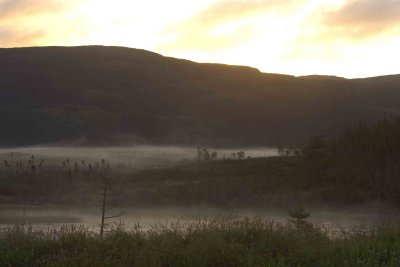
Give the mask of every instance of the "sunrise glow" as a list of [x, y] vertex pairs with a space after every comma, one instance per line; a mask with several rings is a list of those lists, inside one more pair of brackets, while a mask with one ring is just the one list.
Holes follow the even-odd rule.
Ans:
[[201, 62], [216, 62], [230, 64], [247, 65], [258, 68], [263, 72], [284, 73], [296, 75], [325, 74], [349, 77], [364, 77], [398, 73], [400, 58], [400, 0], [256, 0], [178, 0], [164, 1], [158, 0], [138, 1], [113, 0], [0, 0], [0, 47], [44, 46], [57, 45], [67, 46], [78, 45], [114, 45], [140, 48], [160, 53], [167, 56], [179, 57]]

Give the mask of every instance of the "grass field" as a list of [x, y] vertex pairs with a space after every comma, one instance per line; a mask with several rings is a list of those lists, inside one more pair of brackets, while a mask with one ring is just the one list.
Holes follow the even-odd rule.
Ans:
[[97, 234], [82, 227], [65, 227], [61, 230], [45, 231], [46, 230], [34, 231], [27, 226], [15, 226], [1, 231], [0, 244], [0, 266], [308, 266], [400, 266], [400, 224], [390, 224], [366, 228], [356, 228], [351, 233], [332, 236], [326, 230], [315, 227], [307, 223], [294, 223], [280, 224], [256, 218], [232, 218], [218, 219], [185, 224], [156, 225], [145, 231], [138, 228], [129, 231], [119, 227], [110, 232], [102, 239]]

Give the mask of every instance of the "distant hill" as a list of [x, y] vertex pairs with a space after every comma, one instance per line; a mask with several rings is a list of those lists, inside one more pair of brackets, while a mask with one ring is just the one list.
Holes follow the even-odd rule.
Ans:
[[0, 146], [6, 146], [51, 143], [77, 143], [106, 145], [132, 143], [215, 145], [227, 146], [284, 145], [303, 144], [311, 135], [333, 135], [341, 131], [345, 125], [354, 123], [361, 119], [372, 120], [382, 118], [384, 112], [400, 114], [400, 75], [396, 75], [353, 80], [319, 75], [303, 77], [262, 73], [258, 70], [250, 67], [215, 64], [203, 64], [167, 57], [143, 50], [117, 47], [88, 46], [84, 47], [52, 47], [0, 49]]
[[310, 75], [306, 76], [299, 76], [299, 78], [305, 79], [309, 79], [318, 80], [316, 79], [323, 80], [345, 80], [345, 78], [336, 76], [319, 75]]

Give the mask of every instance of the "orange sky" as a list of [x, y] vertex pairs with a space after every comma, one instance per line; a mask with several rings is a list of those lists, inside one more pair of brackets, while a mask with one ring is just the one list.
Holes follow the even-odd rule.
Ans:
[[361, 77], [400, 73], [400, 0], [189, 0], [142, 0], [0, 0], [0, 47], [64, 45], [83, 45], [94, 44], [126, 46], [146, 49], [170, 56], [179, 57], [201, 62], [215, 62], [254, 66], [265, 72], [284, 73], [297, 75], [316, 74], [328, 74], [349, 77]]

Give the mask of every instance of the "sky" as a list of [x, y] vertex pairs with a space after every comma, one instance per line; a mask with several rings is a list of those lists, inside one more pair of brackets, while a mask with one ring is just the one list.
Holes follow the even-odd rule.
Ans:
[[340, 76], [349, 78], [374, 76], [400, 73], [400, 0], [167, 0], [0, 0], [0, 47], [106, 45], [134, 47], [153, 51], [164, 55], [198, 61], [252, 66], [264, 72], [289, 74], [298, 76], [315, 74]]

